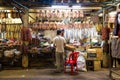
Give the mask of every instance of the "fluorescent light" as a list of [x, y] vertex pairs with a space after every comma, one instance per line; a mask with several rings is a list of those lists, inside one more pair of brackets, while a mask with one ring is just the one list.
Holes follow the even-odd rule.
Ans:
[[74, 5], [71, 7], [70, 8], [68, 4], [68, 6], [66, 5], [53, 5], [50, 7], [55, 8], [67, 8], [74, 9], [78, 9], [82, 7], [79, 5]]
[[74, 6], [71, 7], [73, 8], [80, 8], [82, 7], [78, 5], [74, 5]]
[[118, 13], [115, 11], [113, 11], [108, 14], [110, 15], [116, 15]]
[[68, 6], [58, 5], [52, 5], [52, 8], [68, 8]]

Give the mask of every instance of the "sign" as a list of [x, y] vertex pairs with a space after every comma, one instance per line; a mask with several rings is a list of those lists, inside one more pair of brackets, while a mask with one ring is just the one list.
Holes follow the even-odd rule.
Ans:
[[97, 56], [97, 54], [95, 53], [87, 53], [87, 58], [96, 58]]

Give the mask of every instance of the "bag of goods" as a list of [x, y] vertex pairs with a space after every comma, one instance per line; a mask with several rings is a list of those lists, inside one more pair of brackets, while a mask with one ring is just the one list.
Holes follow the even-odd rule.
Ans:
[[18, 51], [13, 52], [15, 53], [15, 56], [20, 56], [22, 54], [20, 53], [22, 52]]
[[30, 49], [30, 53], [39, 53], [39, 49], [36, 47], [34, 47]]
[[41, 52], [44, 53], [51, 53], [51, 49], [49, 47], [45, 47], [43, 48], [42, 48]]
[[83, 55], [84, 54], [80, 54], [78, 57], [77, 62], [78, 70], [81, 71], [85, 71], [86, 72], [87, 71], [86, 66], [86, 61]]
[[14, 52], [13, 51], [9, 51], [7, 50], [5, 51], [4, 52], [4, 56], [10, 58], [12, 58], [14, 56]]

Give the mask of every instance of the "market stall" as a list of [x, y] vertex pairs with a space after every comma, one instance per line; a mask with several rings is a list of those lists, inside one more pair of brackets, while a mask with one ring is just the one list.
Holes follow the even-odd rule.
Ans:
[[[101, 35], [97, 34], [100, 33], [101, 33], [102, 27], [102, 22], [97, 14], [93, 13], [92, 13], [89, 15], [87, 15], [88, 12], [89, 14], [91, 10], [96, 11], [102, 9], [101, 7], [90, 7], [84, 8], [86, 7], [81, 8], [78, 5], [77, 7], [73, 5], [68, 7], [61, 7], [63, 6], [57, 7], [53, 6], [45, 7], [33, 7], [29, 9], [26, 7], [16, 2], [13, 3], [16, 3], [11, 5], [15, 6], [15, 9], [13, 9], [1, 10], [2, 14], [1, 15], [1, 25], [0, 27], [2, 43], [1, 43], [3, 46], [4, 40], [7, 40], [9, 41], [9, 44], [7, 41], [6, 42], [8, 47], [8, 44], [12, 46], [14, 46], [11, 48], [17, 50], [15, 51], [20, 51], [19, 63], [22, 63], [21, 66], [27, 68], [25, 67], [29, 67], [33, 62], [38, 60], [38, 62], [41, 60], [50, 60], [54, 62], [55, 60], [54, 55], [55, 57], [54, 51], [55, 53], [54, 48], [52, 43], [52, 39], [56, 36], [56, 31], [57, 29], [61, 29], [64, 30], [64, 34], [63, 35], [65, 38], [67, 42], [67, 44], [65, 48], [66, 51], [77, 51], [89, 53], [88, 49], [94, 49], [97, 51], [92, 53], [94, 53], [98, 55], [93, 57], [98, 57], [99, 55], [99, 63], [102, 59], [102, 52], [100, 48], [101, 42]], [[15, 55], [10, 58], [14, 59]], [[9, 49], [5, 48], [7, 49], [2, 52], [4, 52]], [[11, 53], [14, 55], [15, 53], [16, 52]], [[11, 60], [12, 63], [15, 60]], [[15, 46], [17, 46], [17, 47], [13, 47]], [[23, 9], [20, 8], [22, 7]], [[3, 14], [4, 12], [4, 16]], [[98, 48], [99, 46], [99, 50]]]

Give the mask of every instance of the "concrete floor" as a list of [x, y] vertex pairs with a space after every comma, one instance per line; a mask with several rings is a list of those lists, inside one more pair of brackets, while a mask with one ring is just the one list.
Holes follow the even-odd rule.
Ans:
[[0, 80], [109, 80], [109, 73], [108, 69], [102, 69], [99, 71], [91, 71], [83, 72], [79, 71], [79, 73], [74, 75], [70, 75], [72, 74], [61, 72], [63, 73], [56, 73], [52, 72], [56, 69], [48, 69], [50, 68], [46, 69], [39, 69], [36, 68], [32, 69], [20, 69], [4, 70], [0, 71]]

